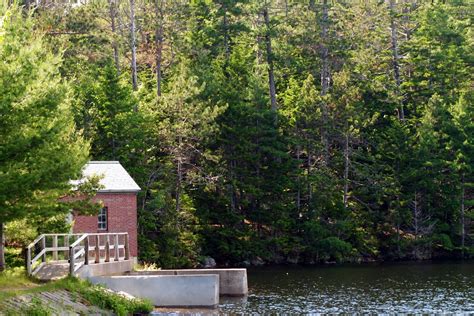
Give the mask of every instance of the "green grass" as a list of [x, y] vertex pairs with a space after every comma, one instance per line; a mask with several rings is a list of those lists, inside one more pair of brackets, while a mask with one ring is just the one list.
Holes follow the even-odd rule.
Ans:
[[[100, 286], [93, 285], [87, 281], [71, 277], [60, 280], [47, 283], [41, 283], [34, 279], [27, 277], [24, 268], [15, 268], [0, 273], [0, 307], [1, 301], [17, 295], [58, 290], [66, 290], [79, 300], [87, 302], [100, 308], [114, 311], [114, 313], [121, 316], [142, 313], [146, 314], [152, 310], [153, 306], [149, 301], [141, 299], [129, 299], [115, 293], [111, 292]], [[48, 308], [44, 306], [39, 302], [33, 300], [31, 306], [26, 307], [27, 311], [22, 311], [29, 315], [49, 315], [50, 313]]]
[[24, 268], [13, 268], [0, 273], [0, 301], [9, 297], [25, 293], [32, 291], [38, 287], [42, 286], [40, 283], [33, 279], [27, 277]]
[[73, 293], [77, 293], [84, 299], [94, 305], [104, 309], [113, 310], [118, 315], [128, 315], [140, 313], [144, 313], [148, 314], [153, 309], [153, 305], [148, 300], [138, 299], [129, 299], [125, 297], [107, 290], [104, 287], [90, 284], [88, 281], [82, 280], [75, 278], [67, 278], [57, 282], [65, 289]]

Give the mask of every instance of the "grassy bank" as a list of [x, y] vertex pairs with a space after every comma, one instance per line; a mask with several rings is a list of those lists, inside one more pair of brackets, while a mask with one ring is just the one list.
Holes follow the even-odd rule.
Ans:
[[[119, 315], [127, 315], [141, 313], [147, 313], [151, 311], [153, 307], [151, 303], [145, 300], [139, 299], [130, 299], [116, 293], [107, 290], [101, 286], [93, 285], [86, 281], [70, 277], [57, 281], [46, 283], [41, 283], [34, 279], [26, 276], [24, 269], [16, 268], [0, 273], [0, 306], [2, 306], [1, 302], [15, 296], [32, 294], [34, 298], [34, 293], [49, 292], [63, 290], [70, 292], [74, 296], [80, 298], [81, 301], [105, 310], [110, 310]], [[28, 314], [43, 315], [49, 315], [51, 313], [47, 306], [42, 305], [39, 301], [33, 299], [31, 305], [27, 306]], [[27, 310], [21, 310], [19, 311], [8, 311], [8, 314], [23, 313]]]

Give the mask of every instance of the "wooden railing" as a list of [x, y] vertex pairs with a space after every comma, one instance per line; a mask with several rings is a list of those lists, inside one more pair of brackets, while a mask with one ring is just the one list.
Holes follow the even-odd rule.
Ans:
[[[26, 255], [26, 266], [28, 275], [34, 275], [48, 262], [60, 262], [69, 263], [69, 274], [72, 275], [83, 266], [91, 263], [90, 258], [94, 257], [93, 263], [97, 264], [111, 261], [130, 260], [129, 238], [128, 233], [86, 233], [84, 234], [44, 234], [35, 239], [27, 248]], [[93, 256], [90, 255], [92, 251]]]

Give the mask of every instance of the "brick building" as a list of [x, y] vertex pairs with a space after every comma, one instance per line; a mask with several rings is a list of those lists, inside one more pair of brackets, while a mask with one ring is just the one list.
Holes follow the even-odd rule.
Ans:
[[94, 199], [103, 202], [103, 207], [100, 211], [98, 216], [94, 216], [74, 215], [73, 233], [98, 233], [121, 232], [128, 232], [129, 236], [130, 252], [131, 256], [137, 257], [137, 194], [141, 189], [118, 161], [91, 161], [83, 168], [83, 176], [86, 177], [94, 175], [98, 175], [103, 177], [100, 182], [103, 188], [98, 191]]

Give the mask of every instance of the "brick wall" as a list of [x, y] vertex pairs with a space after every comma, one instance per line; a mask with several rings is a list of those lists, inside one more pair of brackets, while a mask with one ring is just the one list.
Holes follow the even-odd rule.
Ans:
[[94, 199], [95, 201], [101, 200], [108, 209], [108, 230], [98, 230], [98, 221], [97, 216], [74, 216], [74, 220], [73, 233], [90, 233], [121, 232], [128, 232], [129, 236], [130, 252], [132, 256], [136, 257], [138, 252], [137, 239], [137, 197], [135, 193], [97, 193]]

